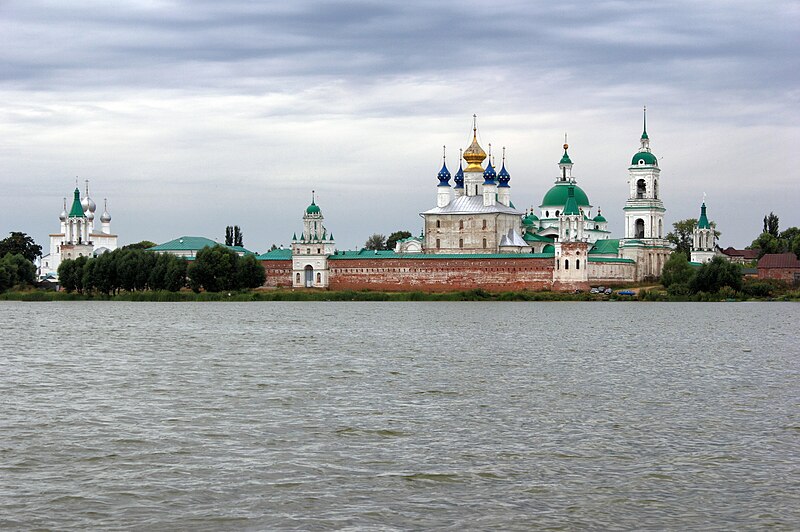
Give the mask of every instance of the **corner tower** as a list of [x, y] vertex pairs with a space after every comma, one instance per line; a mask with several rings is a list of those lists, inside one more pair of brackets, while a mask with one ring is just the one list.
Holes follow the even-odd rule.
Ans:
[[325, 288], [329, 283], [329, 274], [328, 257], [335, 252], [335, 244], [333, 235], [328, 233], [323, 224], [324, 218], [318, 205], [316, 205], [314, 192], [312, 190], [312, 202], [306, 209], [303, 216], [304, 229], [299, 239], [294, 235], [292, 239], [292, 287]]

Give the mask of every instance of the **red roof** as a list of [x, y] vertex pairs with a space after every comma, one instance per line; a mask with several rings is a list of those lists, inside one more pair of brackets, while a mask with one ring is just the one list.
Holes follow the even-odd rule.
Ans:
[[738, 250], [732, 247], [728, 247], [720, 252], [731, 257], [735, 256], [737, 257], [741, 257], [746, 260], [757, 260], [759, 252], [757, 248], [756, 250], [746, 249]]
[[781, 254], [766, 254], [758, 261], [758, 268], [800, 268], [800, 261], [794, 253], [783, 253]]

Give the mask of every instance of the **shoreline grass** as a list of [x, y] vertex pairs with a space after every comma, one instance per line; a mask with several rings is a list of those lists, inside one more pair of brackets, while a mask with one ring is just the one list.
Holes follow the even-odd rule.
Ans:
[[0, 300], [32, 302], [73, 301], [181, 302], [337, 301], [567, 301], [576, 302], [609, 301], [700, 302], [737, 301], [800, 301], [800, 290], [792, 290], [769, 297], [753, 297], [739, 293], [697, 294], [682, 296], [669, 295], [663, 288], [640, 289], [635, 296], [593, 294], [587, 292], [573, 293], [542, 291], [525, 291], [491, 292], [479, 289], [465, 291], [433, 292], [412, 291], [408, 292], [304, 290], [281, 289], [227, 292], [200, 292], [182, 291], [178, 292], [158, 291], [124, 292], [115, 295], [70, 293], [40, 290], [14, 291], [0, 294]]

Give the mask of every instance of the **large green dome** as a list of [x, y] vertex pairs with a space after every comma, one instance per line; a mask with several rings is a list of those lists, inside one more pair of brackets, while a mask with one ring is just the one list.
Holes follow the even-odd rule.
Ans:
[[571, 184], [574, 188], [574, 198], [579, 207], [591, 207], [586, 193], [580, 187], [569, 182], [566, 181], [558, 183], [554, 186], [545, 194], [540, 207], [563, 207], [566, 203], [568, 196], [568, 189]]
[[645, 165], [657, 165], [657, 158], [650, 152], [646, 152], [642, 151], [637, 153], [633, 156], [631, 164], [635, 166], [639, 165], [640, 160], [644, 161]]

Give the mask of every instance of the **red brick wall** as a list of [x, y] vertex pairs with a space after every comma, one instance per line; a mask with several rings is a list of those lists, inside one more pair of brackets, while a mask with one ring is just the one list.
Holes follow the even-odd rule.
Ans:
[[292, 287], [292, 260], [263, 260], [262, 264], [265, 270], [266, 280], [263, 286], [272, 288], [285, 287]]
[[775, 279], [784, 281], [790, 284], [795, 284], [795, 276], [800, 273], [800, 269], [796, 268], [758, 268], [758, 278], [764, 278]]
[[500, 258], [438, 259], [434, 258], [418, 259], [366, 259], [330, 260], [330, 288], [336, 290], [360, 290], [364, 289], [394, 291], [450, 291], [480, 288], [490, 291], [531, 290], [551, 289], [552, 284], [553, 258]]

